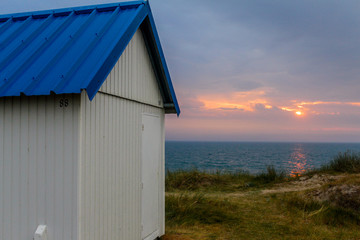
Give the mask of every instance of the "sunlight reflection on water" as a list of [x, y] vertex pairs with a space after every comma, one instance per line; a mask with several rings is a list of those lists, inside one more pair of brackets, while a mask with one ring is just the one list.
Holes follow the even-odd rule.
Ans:
[[290, 175], [292, 177], [300, 176], [305, 173], [306, 170], [311, 168], [311, 166], [307, 164], [306, 153], [305, 155], [304, 147], [301, 145], [303, 144], [297, 144], [294, 148], [292, 154], [291, 152], [291, 157], [289, 161]]

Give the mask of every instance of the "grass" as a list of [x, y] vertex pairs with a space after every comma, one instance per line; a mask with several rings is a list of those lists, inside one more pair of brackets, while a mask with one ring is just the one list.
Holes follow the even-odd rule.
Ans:
[[[360, 188], [360, 158], [358, 154], [348, 152], [337, 155], [328, 165], [308, 173], [308, 179], [317, 174], [341, 174], [341, 177], [329, 182], [324, 183], [319, 187], [316, 183], [312, 189], [293, 191], [275, 191], [285, 186], [292, 186], [296, 181], [300, 182], [299, 178], [291, 178], [281, 171], [277, 171], [272, 167], [268, 167], [265, 172], [255, 175], [240, 171], [234, 173], [226, 172], [203, 172], [198, 170], [167, 172], [166, 177], [166, 235], [161, 239], [166, 240], [217, 239], [352, 239], [360, 239], [360, 195], [354, 189]], [[318, 194], [328, 197], [322, 200], [314, 199]]]
[[315, 201], [312, 199], [300, 194], [292, 194], [289, 196], [284, 196], [283, 200], [286, 204], [288, 210], [294, 212], [299, 211], [303, 216], [319, 225], [325, 225], [335, 227], [346, 227], [352, 226], [358, 229], [360, 222], [360, 216], [359, 211], [354, 211], [353, 207], [348, 207], [341, 205], [334, 205], [329, 202], [325, 201], [323, 202]]
[[192, 195], [186, 194], [182, 194], [174, 196], [169, 196], [166, 203], [166, 218], [168, 222], [172, 222], [178, 224], [199, 224], [197, 223], [206, 224], [226, 224], [235, 223], [239, 221], [239, 216], [233, 214], [238, 210], [238, 205], [232, 203], [226, 199], [215, 198], [217, 199], [208, 198], [201, 194], [197, 193]]
[[252, 175], [245, 171], [229, 172], [224, 172], [218, 171], [211, 173], [195, 169], [189, 170], [167, 171], [165, 185], [166, 191], [175, 191], [179, 190], [194, 191], [220, 191], [225, 192], [250, 189], [255, 188], [288, 180], [289, 178], [284, 171], [276, 171], [273, 166], [268, 166], [266, 172], [263, 172], [257, 175]]
[[342, 153], [340, 153], [334, 157], [334, 159], [327, 164], [321, 167], [320, 171], [324, 172], [328, 172], [349, 173], [360, 173], [360, 154], [349, 151], [346, 152]]
[[[280, 194], [271, 195], [252, 194], [240, 197], [235, 197], [220, 195], [216, 196], [198, 195], [190, 196], [181, 195], [168, 195], [167, 198], [166, 210], [167, 214], [166, 229], [167, 234], [164, 239], [261, 239], [356, 239], [360, 238], [360, 234], [358, 230], [357, 217], [349, 212], [340, 212], [335, 209], [328, 209], [316, 204], [303, 205], [300, 197], [294, 202], [297, 197]], [[343, 217], [339, 220], [339, 216]]]

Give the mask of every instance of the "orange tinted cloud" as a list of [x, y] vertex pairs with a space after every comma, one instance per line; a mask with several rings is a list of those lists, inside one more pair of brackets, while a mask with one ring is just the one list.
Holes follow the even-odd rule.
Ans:
[[314, 105], [347, 105], [360, 106], [360, 102], [345, 102], [335, 101], [331, 101], [325, 102], [327, 101], [315, 101], [313, 102], [302, 102], [298, 103], [299, 106]]
[[268, 101], [265, 96], [268, 90], [267, 89], [257, 90], [248, 91], [244, 92], [235, 92], [228, 94], [206, 94], [198, 96], [198, 101], [203, 102], [203, 107], [207, 110], [239, 110], [251, 112], [255, 111], [255, 107], [260, 104], [264, 106], [264, 108], [268, 109], [272, 109], [273, 107]]
[[[311, 102], [299, 101], [294, 100], [287, 106], [283, 106], [279, 107], [284, 111], [295, 112], [301, 112], [302, 114], [306, 112], [311, 114], [318, 115], [326, 114], [327, 115], [340, 115], [339, 109], [340, 111], [342, 106], [353, 106], [360, 107], [360, 102], [349, 102], [331, 101], [325, 102], [327, 101], [315, 101]], [[314, 109], [314, 106], [318, 106], [321, 108], [318, 108]], [[325, 108], [320, 106], [328, 106]], [[334, 111], [337, 110], [339, 111]]]
[[347, 106], [360, 107], [360, 102], [323, 101], [304, 101], [292, 100], [287, 103], [281, 105], [273, 101], [269, 96], [272, 90], [267, 88], [257, 89], [249, 91], [239, 92], [234, 92], [226, 94], [223, 93], [219, 94], [203, 94], [198, 96], [197, 101], [201, 103], [202, 107], [201, 108], [205, 111], [228, 112], [234, 110], [239, 110], [245, 112], [254, 112], [258, 110], [260, 105], [263, 109], [280, 109], [286, 112], [291, 112], [296, 115], [300, 116], [313, 115], [340, 115], [343, 106]]

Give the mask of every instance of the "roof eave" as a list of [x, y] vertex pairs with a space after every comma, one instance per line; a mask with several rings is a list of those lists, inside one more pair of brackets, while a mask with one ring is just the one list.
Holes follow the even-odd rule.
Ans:
[[169, 72], [159, 38], [150, 7], [148, 2], [144, 5], [148, 10], [148, 15], [145, 19], [141, 27], [145, 40], [148, 50], [155, 72], [163, 99], [165, 107], [165, 113], [175, 113], [179, 116], [181, 111], [177, 101], [176, 95], [174, 90]]

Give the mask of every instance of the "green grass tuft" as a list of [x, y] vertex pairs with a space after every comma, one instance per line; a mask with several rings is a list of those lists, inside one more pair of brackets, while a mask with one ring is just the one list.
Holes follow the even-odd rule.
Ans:
[[268, 166], [267, 169], [267, 171], [259, 174], [255, 176], [255, 180], [256, 180], [264, 184], [274, 183], [281, 182], [288, 179], [288, 176], [285, 171], [278, 171], [272, 166]]
[[238, 209], [238, 206], [231, 203], [225, 199], [217, 199], [205, 198], [203, 194], [178, 194], [167, 196], [166, 201], [166, 218], [169, 223], [179, 225], [187, 224], [189, 225], [197, 223], [206, 224], [227, 224], [239, 221], [239, 217], [236, 213]]
[[345, 226], [350, 224], [355, 225], [360, 225], [360, 214], [352, 209], [339, 206], [332, 204], [329, 202], [320, 202], [306, 197], [302, 195], [296, 194], [291, 194], [285, 197], [281, 200], [286, 203], [286, 205], [289, 211], [292, 212], [295, 210], [299, 210], [303, 214], [304, 218], [311, 219], [318, 225], [324, 224], [332, 226]]
[[234, 188], [242, 188], [246, 187], [249, 181], [250, 183], [251, 175], [243, 171], [239, 171], [235, 173], [217, 171], [213, 173], [206, 172], [197, 170], [196, 168], [191, 170], [187, 170], [167, 171], [166, 177], [165, 186], [166, 191], [182, 190], [186, 190], [190, 191], [199, 190], [226, 191], [234, 190]]
[[272, 166], [267, 167], [267, 171], [256, 175], [252, 175], [245, 171], [229, 172], [225, 172], [217, 171], [212, 173], [210, 172], [200, 171], [196, 169], [188, 170], [167, 171], [165, 185], [166, 191], [184, 190], [189, 191], [195, 191], [199, 190], [208, 191], [220, 191], [225, 192], [243, 190], [260, 187], [264, 185], [286, 181], [288, 177], [284, 171], [278, 171]]
[[328, 164], [321, 167], [320, 171], [326, 172], [330, 172], [351, 173], [360, 173], [360, 154], [349, 151], [343, 153], [339, 153], [334, 159], [328, 163]]

